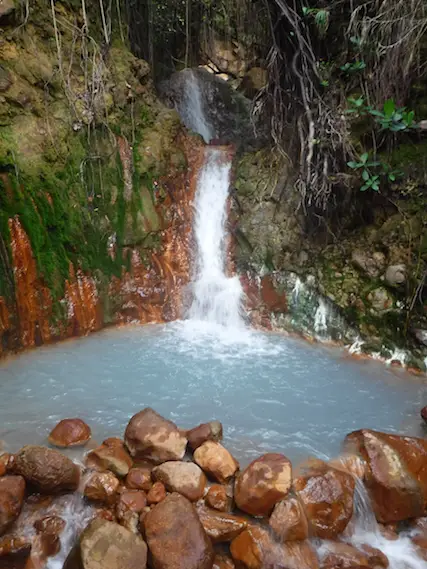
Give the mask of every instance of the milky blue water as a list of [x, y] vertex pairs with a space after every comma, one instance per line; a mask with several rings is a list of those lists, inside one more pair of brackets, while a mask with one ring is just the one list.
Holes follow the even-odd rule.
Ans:
[[0, 435], [4, 447], [13, 450], [24, 444], [45, 442], [45, 437], [57, 421], [65, 417], [81, 417], [91, 425], [95, 439], [100, 441], [107, 436], [121, 436], [130, 416], [148, 405], [186, 429], [209, 419], [218, 419], [224, 423], [226, 445], [244, 463], [261, 452], [280, 451], [296, 461], [311, 454], [321, 457], [338, 454], [342, 440], [348, 432], [362, 427], [423, 436], [418, 410], [427, 402], [426, 380], [384, 366], [378, 362], [358, 362], [341, 351], [283, 336], [253, 332], [241, 338], [211, 336], [201, 329], [177, 323], [169, 325], [137, 326], [106, 330], [92, 336], [37, 349], [0, 362]]

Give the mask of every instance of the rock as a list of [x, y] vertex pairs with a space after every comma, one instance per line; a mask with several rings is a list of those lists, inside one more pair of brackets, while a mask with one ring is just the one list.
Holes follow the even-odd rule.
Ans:
[[250, 514], [264, 516], [269, 515], [276, 503], [285, 497], [290, 489], [292, 478], [292, 470], [290, 461], [283, 454], [268, 453], [253, 461], [238, 477], [235, 484], [235, 494], [234, 496], [236, 503], [240, 509]]
[[258, 92], [266, 86], [268, 79], [268, 71], [260, 67], [253, 67], [249, 69], [243, 78], [241, 84], [240, 89], [245, 96], [251, 99], [255, 97]]
[[235, 569], [235, 565], [232, 559], [227, 554], [223, 553], [217, 553], [215, 556], [213, 565], [212, 569]]
[[120, 477], [126, 476], [129, 472], [133, 464], [132, 459], [124, 447], [123, 443], [118, 439], [107, 439], [103, 444], [92, 451], [87, 456], [87, 464], [96, 466], [99, 469], [109, 470]]
[[10, 536], [5, 536], [0, 539], [0, 567], [3, 569], [25, 569], [31, 552], [31, 542], [27, 539], [8, 535]]
[[17, 476], [7, 475], [0, 478], [0, 535], [3, 535], [18, 517], [21, 511], [23, 505], [25, 493], [25, 479], [21, 476]]
[[146, 408], [135, 415], [130, 420], [125, 432], [125, 442], [131, 455], [136, 458], [150, 460], [156, 463], [160, 463], [172, 460], [181, 460], [184, 456], [187, 444], [187, 439], [177, 427], [174, 423], [163, 418], [150, 408]]
[[350, 569], [354, 567], [370, 567], [368, 555], [352, 546], [348, 544], [340, 542], [325, 542], [321, 549], [321, 565], [322, 569]]
[[353, 512], [353, 502], [355, 483], [353, 476], [344, 471], [338, 470], [319, 460], [313, 460], [309, 465], [306, 472], [294, 480], [294, 487], [303, 505], [306, 515], [314, 536], [326, 539], [331, 539], [343, 532], [351, 519]]
[[427, 503], [427, 441], [422, 439], [387, 434], [369, 430], [359, 430], [348, 435], [345, 442], [347, 447], [355, 449], [367, 463], [365, 481], [375, 514], [378, 521], [385, 523], [419, 517], [424, 514]]
[[147, 560], [147, 546], [143, 540], [125, 528], [116, 523], [96, 518], [89, 525], [80, 536], [79, 544], [74, 548], [65, 562], [63, 569], [145, 569]]
[[239, 468], [239, 464], [229, 452], [219, 442], [207, 441], [195, 450], [194, 455], [194, 460], [206, 473], [222, 483], [226, 482], [236, 473]]
[[272, 529], [276, 537], [281, 541], [293, 541], [304, 540], [309, 537], [308, 522], [303, 508], [300, 501], [294, 496], [287, 496], [285, 499], [277, 503], [269, 520], [269, 525]]
[[358, 549], [362, 552], [367, 556], [370, 567], [381, 568], [386, 569], [389, 565], [389, 561], [387, 557], [383, 552], [378, 549], [366, 544], [362, 544]]
[[372, 309], [380, 313], [386, 312], [392, 309], [394, 305], [394, 301], [393, 297], [389, 291], [383, 287], [379, 287], [369, 292], [367, 299], [370, 303], [372, 307]]
[[271, 276], [267, 275], [261, 278], [261, 298], [263, 303], [269, 312], [276, 313], [280, 313], [287, 312], [287, 300], [285, 292], [278, 291], [273, 283]]
[[393, 265], [388, 267], [385, 274], [384, 278], [386, 283], [390, 286], [394, 287], [398, 287], [402, 285], [406, 282], [407, 274], [407, 269], [405, 264], [399, 264]]
[[375, 252], [371, 255], [364, 251], [359, 250], [355, 250], [352, 254], [351, 259], [354, 266], [358, 269], [365, 273], [368, 277], [373, 278], [378, 278], [383, 271], [385, 266], [386, 259], [384, 254], [380, 252]]
[[197, 511], [201, 522], [205, 531], [213, 543], [227, 542], [231, 541], [247, 527], [248, 523], [244, 518], [231, 514], [222, 513], [203, 507], [197, 509]]
[[[11, 74], [4, 66], [0, 65], [0, 93], [7, 91], [12, 84], [13, 83], [13, 79]], [[1, 18], [1, 14], [2, 4], [0, 4], [0, 16]], [[7, 2], [7, 0], [3, 0], [3, 2]]]
[[424, 346], [427, 346], [427, 330], [423, 329], [415, 329], [414, 328], [413, 333], [418, 342]]
[[84, 489], [84, 495], [89, 499], [109, 505], [113, 504], [116, 500], [117, 494], [120, 484], [118, 478], [111, 472], [95, 472], [90, 475]]
[[270, 533], [265, 529], [258, 526], [250, 526], [232, 541], [230, 548], [233, 559], [239, 568], [248, 569], [275, 569], [279, 568], [290, 569], [318, 569], [319, 564], [315, 553], [308, 541], [298, 541], [286, 543], [276, 543], [272, 538]]
[[166, 498], [166, 490], [164, 484], [161, 482], [155, 482], [147, 495], [147, 503], [150, 505], [154, 504], [158, 504]]
[[216, 484], [210, 487], [205, 497], [205, 501], [207, 505], [216, 510], [221, 511], [227, 511], [229, 508], [229, 503], [230, 501], [227, 495], [227, 491], [225, 486]]
[[365, 471], [366, 465], [364, 460], [360, 456], [349, 454], [342, 454], [339, 458], [329, 461], [329, 465], [339, 470], [347, 472], [357, 478], [363, 480], [365, 476]]
[[4, 16], [10, 15], [17, 7], [20, 4], [14, 0], [2, 0], [0, 3], [0, 19]]
[[75, 491], [78, 486], [80, 478], [80, 468], [67, 457], [63, 455], [58, 451], [39, 446], [25, 446], [15, 455], [14, 472], [24, 477], [28, 483], [32, 484], [40, 491], [44, 493], [56, 493], [64, 491]]
[[132, 489], [136, 489], [143, 490], [147, 492], [150, 490], [153, 484], [152, 482], [151, 475], [152, 467], [148, 466], [140, 466], [136, 467], [133, 467], [129, 472], [126, 477], [125, 484], [127, 488]]
[[0, 476], [4, 476], [4, 475], [12, 470], [12, 468], [14, 461], [14, 455], [13, 455], [9, 453], [3, 453], [0, 457]]
[[91, 431], [88, 425], [80, 419], [76, 418], [72, 419], [62, 419], [51, 432], [48, 439], [51, 444], [58, 447], [67, 447], [84, 445], [91, 437]]
[[212, 545], [206, 534], [194, 508], [188, 500], [179, 494], [175, 493], [168, 496], [145, 516], [144, 521], [145, 534], [151, 556], [154, 569], [212, 569], [214, 555]]
[[66, 523], [61, 517], [54, 515], [48, 515], [38, 520], [34, 523], [34, 527], [38, 533], [48, 534], [55, 535], [60, 535], [63, 531], [65, 529]]
[[147, 504], [147, 498], [145, 492], [140, 490], [125, 490], [120, 494], [116, 508], [116, 515], [119, 523], [134, 533], [138, 533], [138, 525], [140, 514], [144, 511]]
[[194, 451], [199, 447], [206, 441], [211, 441], [218, 442], [222, 440], [223, 432], [222, 424], [218, 421], [211, 421], [211, 422], [202, 424], [186, 432], [186, 434], [190, 448]]
[[420, 413], [423, 420], [427, 423], [427, 406], [423, 407]]
[[180, 493], [191, 501], [196, 501], [203, 497], [204, 492], [207, 480], [205, 475], [201, 469], [195, 464], [191, 462], [187, 462], [169, 461], [158, 466], [152, 472], [152, 476], [154, 480], [162, 482], [168, 491]]

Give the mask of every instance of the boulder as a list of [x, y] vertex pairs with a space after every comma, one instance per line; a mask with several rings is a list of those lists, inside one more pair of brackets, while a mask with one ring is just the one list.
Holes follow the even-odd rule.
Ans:
[[206, 477], [202, 470], [195, 464], [191, 462], [187, 462], [169, 461], [158, 466], [152, 472], [152, 476], [154, 480], [162, 482], [168, 491], [180, 493], [191, 501], [196, 501], [203, 497], [206, 484]]
[[125, 484], [127, 488], [132, 489], [136, 489], [143, 490], [147, 492], [151, 489], [152, 485], [153, 485], [151, 477], [152, 467], [150, 466], [140, 466], [136, 467], [132, 467], [126, 477]]
[[139, 459], [147, 459], [156, 463], [160, 463], [172, 460], [181, 460], [184, 456], [187, 444], [187, 439], [174, 423], [165, 419], [150, 408], [146, 408], [133, 416], [129, 422], [125, 432], [125, 442], [132, 456]]
[[324, 543], [320, 549], [321, 565], [322, 569], [351, 569], [355, 567], [363, 567], [379, 569], [381, 568], [386, 569], [389, 563], [387, 557], [379, 550], [363, 544], [362, 548], [357, 548], [349, 544], [341, 542], [333, 542], [329, 541]]
[[346, 447], [357, 451], [366, 462], [365, 482], [377, 520], [384, 523], [399, 521], [423, 516], [427, 505], [427, 441], [419, 438], [404, 437], [382, 433], [370, 430], [359, 430], [348, 435], [345, 442]]
[[327, 539], [334, 538], [345, 530], [353, 515], [353, 508], [355, 481], [352, 475], [344, 471], [339, 470], [319, 460], [313, 460], [302, 475], [294, 479], [294, 488], [303, 505], [312, 532], [315, 537]]
[[361, 250], [355, 250], [352, 254], [351, 259], [354, 266], [358, 269], [365, 273], [368, 277], [373, 278], [378, 278], [383, 271], [385, 266], [386, 259], [384, 254], [380, 252], [375, 252], [371, 255]]
[[228, 511], [230, 504], [230, 500], [227, 495], [227, 490], [225, 486], [217, 484], [210, 487], [205, 497], [205, 501], [208, 506], [216, 510], [221, 511]]
[[28, 562], [32, 547], [31, 542], [29, 539], [9, 535], [0, 538], [0, 567], [3, 569], [24, 569], [28, 568], [27, 562]]
[[120, 439], [107, 439], [103, 444], [89, 453], [86, 460], [88, 466], [92, 466], [100, 470], [109, 470], [120, 477], [126, 476], [129, 472], [133, 464], [133, 461]]
[[304, 510], [300, 501], [294, 496], [288, 496], [284, 499], [276, 504], [269, 520], [269, 525], [272, 529], [277, 539], [281, 541], [295, 541], [307, 539], [309, 537], [308, 522]]
[[252, 515], [261, 516], [269, 515], [277, 502], [278, 502], [286, 496], [291, 486], [292, 476], [292, 470], [290, 461], [283, 454], [268, 453], [254, 460], [236, 479], [234, 496], [236, 503], [240, 509]]
[[46, 534], [56, 535], [60, 535], [63, 531], [65, 529], [66, 523], [61, 517], [54, 515], [49, 515], [35, 521], [34, 527], [37, 533]]
[[202, 424], [188, 431], [187, 431], [186, 435], [188, 440], [188, 444], [193, 451], [202, 445], [205, 441], [211, 441], [218, 442], [222, 440], [223, 432], [222, 424], [218, 421], [211, 421], [211, 422]]
[[233, 477], [239, 468], [239, 464], [229, 452], [219, 442], [207, 441], [195, 450], [194, 455], [195, 462], [209, 475], [221, 483], [228, 481], [232, 477]]
[[3, 535], [18, 517], [21, 511], [23, 505], [25, 493], [25, 479], [21, 476], [17, 476], [7, 475], [0, 478], [0, 535]]
[[68, 458], [58, 451], [39, 446], [25, 446], [16, 454], [13, 468], [14, 472], [24, 477], [27, 482], [33, 485], [40, 491], [44, 493], [56, 493], [66, 491], [74, 491], [78, 488], [80, 477], [80, 468]]
[[396, 265], [392, 265], [388, 267], [385, 273], [384, 277], [385, 281], [389, 286], [396, 287], [402, 286], [406, 282], [407, 274], [407, 269], [405, 264], [398, 264]]
[[177, 493], [173, 493], [165, 498], [162, 502], [153, 508], [144, 518], [144, 529], [154, 569], [212, 569], [214, 555], [212, 545], [205, 532], [197, 514], [191, 503], [184, 497]]
[[3, 0], [0, 4], [0, 20], [3, 16], [7, 16], [9, 15], [19, 6], [19, 2], [15, 0]]
[[125, 490], [120, 495], [116, 507], [116, 515], [119, 523], [134, 533], [138, 533], [138, 524], [140, 515], [145, 509], [147, 505], [147, 498], [145, 492], [140, 490]]
[[108, 505], [114, 504], [116, 500], [117, 494], [120, 484], [118, 478], [111, 472], [93, 472], [90, 476], [84, 488], [84, 494], [88, 499]]
[[217, 553], [215, 556], [213, 565], [212, 569], [235, 569], [235, 565], [231, 557], [224, 553]]
[[48, 439], [51, 444], [58, 447], [66, 447], [84, 445], [91, 437], [91, 430], [85, 422], [77, 418], [71, 419], [64, 419], [59, 422], [51, 432]]
[[14, 461], [14, 455], [13, 455], [9, 453], [3, 453], [0, 457], [0, 476], [4, 476], [4, 475], [12, 470], [12, 466]]
[[89, 525], [81, 534], [78, 545], [73, 549], [65, 562], [63, 569], [145, 569], [147, 560], [147, 547], [144, 541], [138, 536], [116, 523], [96, 518]]
[[166, 498], [166, 490], [164, 484], [161, 482], [155, 482], [152, 487], [149, 491], [147, 495], [147, 503], [150, 505], [154, 504], [158, 504]]
[[199, 507], [197, 511], [201, 522], [205, 531], [213, 543], [230, 542], [246, 528], [248, 524], [246, 519], [236, 515], [223, 513], [203, 507]]

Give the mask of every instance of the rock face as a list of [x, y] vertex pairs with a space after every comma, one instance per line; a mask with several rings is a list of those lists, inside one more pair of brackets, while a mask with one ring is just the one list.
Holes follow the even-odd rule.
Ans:
[[40, 491], [46, 493], [55, 493], [69, 490], [73, 491], [77, 489], [80, 478], [80, 471], [77, 465], [72, 462], [69, 458], [54, 450], [39, 446], [25, 446], [15, 455], [14, 472], [24, 477], [26, 481], [32, 484]]
[[154, 480], [162, 482], [168, 491], [180, 493], [191, 501], [197, 501], [203, 496], [206, 484], [206, 477], [202, 470], [194, 463], [188, 462], [169, 461], [155, 468], [152, 472], [152, 476]]
[[100, 519], [94, 519], [82, 534], [78, 545], [71, 553], [64, 565], [64, 569], [145, 569], [147, 560], [147, 546], [142, 539], [118, 524]]
[[144, 521], [145, 533], [154, 569], [212, 569], [214, 555], [211, 543], [206, 534], [194, 508], [188, 500], [177, 493], [173, 493], [166, 498], [145, 516]]
[[207, 534], [213, 543], [227, 542], [231, 541], [247, 527], [248, 523], [244, 518], [231, 514], [222, 513], [202, 507], [197, 510], [201, 522]]
[[125, 431], [125, 442], [132, 456], [139, 459], [147, 459], [156, 463], [160, 463], [172, 460], [181, 460], [184, 456], [187, 444], [187, 439], [178, 429], [174, 423], [165, 419], [150, 408], [146, 408], [132, 417]]
[[355, 482], [352, 475], [334, 468], [327, 464], [320, 461], [313, 461], [305, 473], [294, 480], [294, 487], [300, 500], [302, 501], [307, 518], [314, 536], [327, 539], [333, 538], [345, 530], [353, 514], [353, 501]]
[[51, 444], [58, 447], [66, 447], [83, 445], [91, 438], [91, 431], [88, 425], [80, 419], [75, 418], [73, 419], [64, 419], [59, 422], [51, 432], [48, 439]]
[[355, 449], [367, 463], [365, 478], [365, 484], [368, 490], [374, 511], [378, 521], [385, 523], [419, 517], [424, 514], [427, 503], [427, 440], [386, 434], [369, 430], [360, 430], [349, 434], [346, 438], [346, 446]]
[[115, 502], [120, 483], [116, 476], [110, 472], [93, 472], [87, 482], [84, 489], [84, 494], [88, 499], [100, 502], [109, 505], [113, 504]]
[[19, 476], [7, 476], [0, 477], [0, 535], [3, 535], [12, 524], [18, 517], [21, 511], [24, 499], [25, 491], [25, 481], [23, 477]]
[[269, 520], [269, 524], [277, 538], [282, 541], [295, 541], [307, 539], [309, 536], [308, 522], [303, 508], [300, 501], [294, 496], [287, 496], [285, 499], [277, 503]]
[[283, 455], [280, 454], [268, 453], [253, 461], [238, 477], [235, 486], [235, 500], [238, 507], [249, 514], [265, 516], [270, 514], [276, 503], [286, 496], [291, 486], [292, 475], [291, 462]]
[[190, 447], [193, 451], [202, 445], [205, 441], [211, 441], [218, 442], [222, 440], [223, 432], [222, 424], [218, 421], [211, 421], [211, 422], [202, 424], [186, 432], [186, 434], [188, 441]]
[[95, 449], [87, 455], [87, 463], [103, 470], [109, 470], [118, 476], [123, 477], [127, 475], [132, 466], [133, 462], [120, 439], [107, 439], [103, 444]]
[[194, 460], [206, 473], [218, 481], [224, 483], [230, 479], [237, 472], [239, 465], [232, 455], [219, 443], [211, 441], [208, 441], [198, 447], [194, 453]]

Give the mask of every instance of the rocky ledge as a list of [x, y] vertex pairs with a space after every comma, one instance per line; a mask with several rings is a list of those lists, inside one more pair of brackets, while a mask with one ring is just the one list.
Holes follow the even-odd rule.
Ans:
[[[406, 555], [419, 557], [420, 568], [427, 559], [427, 440], [364, 430], [352, 432], [345, 439], [341, 458], [327, 462], [314, 459], [295, 469], [287, 457], [278, 453], [265, 453], [243, 469], [222, 443], [222, 425], [216, 420], [185, 431], [147, 407], [131, 418], [122, 438], [110, 438], [86, 453], [83, 464], [77, 464], [56, 449], [40, 446], [26, 446], [14, 455], [6, 453], [0, 455], [0, 567], [18, 569], [43, 569], [51, 556], [58, 555], [55, 566], [65, 569], [204, 569], [335, 569], [386, 568], [391, 563], [384, 552], [354, 537], [357, 530], [358, 499], [366, 492], [377, 521], [378, 543], [385, 544], [405, 536]], [[52, 445], [63, 447], [87, 444], [91, 430], [81, 419], [65, 419], [54, 428], [48, 439]], [[77, 498], [83, 506], [84, 516], [70, 516], [70, 505]]]

